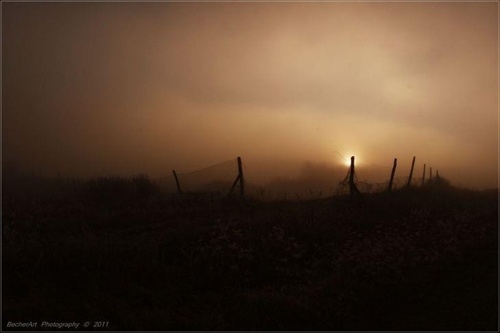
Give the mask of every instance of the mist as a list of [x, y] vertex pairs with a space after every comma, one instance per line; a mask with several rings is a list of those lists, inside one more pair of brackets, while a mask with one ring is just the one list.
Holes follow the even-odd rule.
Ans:
[[4, 3], [2, 24], [3, 54], [2, 161], [28, 173], [46, 176], [93, 177], [104, 175], [128, 176], [145, 172], [153, 178], [169, 176], [172, 169], [188, 172], [241, 156], [248, 181], [258, 185], [294, 181], [310, 185], [331, 181], [326, 187], [336, 185], [347, 173], [346, 163], [335, 151], [347, 158], [356, 156], [358, 178], [376, 183], [388, 180], [394, 157], [398, 159], [397, 177], [408, 176], [412, 157], [416, 156], [415, 177], [420, 177], [424, 162], [456, 185], [479, 189], [496, 187], [498, 182], [498, 12], [496, 3], [398, 3]]

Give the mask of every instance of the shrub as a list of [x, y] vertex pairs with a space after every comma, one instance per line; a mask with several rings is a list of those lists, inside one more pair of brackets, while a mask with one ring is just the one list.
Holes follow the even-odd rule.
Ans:
[[88, 181], [83, 188], [83, 197], [85, 201], [102, 206], [113, 207], [123, 204], [141, 203], [146, 200], [156, 195], [160, 192], [157, 186], [145, 175], [138, 175], [128, 179], [114, 176], [110, 177], [99, 177]]

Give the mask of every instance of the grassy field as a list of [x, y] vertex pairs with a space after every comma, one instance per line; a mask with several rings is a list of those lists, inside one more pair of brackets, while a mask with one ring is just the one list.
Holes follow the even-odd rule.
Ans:
[[47, 195], [3, 192], [3, 329], [8, 321], [104, 321], [110, 324], [102, 329], [119, 330], [497, 330], [498, 192], [460, 190], [444, 185], [366, 195], [361, 198], [338, 197], [306, 201], [281, 201], [265, 202], [198, 194], [169, 196], [157, 191], [147, 180], [138, 178], [133, 181], [103, 180], [71, 185]]

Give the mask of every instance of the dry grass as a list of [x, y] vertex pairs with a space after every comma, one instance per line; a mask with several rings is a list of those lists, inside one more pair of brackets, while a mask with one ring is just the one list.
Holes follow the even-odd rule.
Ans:
[[96, 183], [66, 196], [29, 197], [4, 194], [3, 211], [3, 321], [34, 320], [72, 321], [107, 320], [112, 330], [495, 330], [497, 326], [497, 236], [498, 200], [497, 191], [483, 192], [462, 191], [446, 186], [439, 186], [369, 195], [357, 202], [344, 197], [306, 201], [243, 201], [211, 195], [187, 195], [182, 198], [165, 196], [148, 187], [143, 178], [139, 190], [149, 194], [138, 199], [127, 184], [117, 184], [131, 191], [128, 195], [106, 199]]

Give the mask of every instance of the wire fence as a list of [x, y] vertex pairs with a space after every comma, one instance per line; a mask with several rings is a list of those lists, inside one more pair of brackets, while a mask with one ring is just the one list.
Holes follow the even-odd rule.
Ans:
[[[176, 171], [176, 173], [182, 192], [218, 192], [229, 191], [230, 188], [234, 180], [238, 175], [237, 164], [237, 159], [236, 158], [225, 161], [203, 168], [185, 172]], [[175, 178], [173, 174], [156, 180], [164, 191], [173, 193], [178, 191]]]
[[[349, 194], [351, 190], [349, 180], [350, 170], [347, 170], [346, 176], [342, 179], [336, 179], [333, 173], [331, 179], [312, 180], [304, 179], [278, 179], [265, 184], [259, 184], [255, 182], [251, 171], [242, 160], [241, 166], [243, 174], [245, 190], [245, 196], [263, 200], [299, 200], [316, 199]], [[179, 184], [179, 189], [173, 174], [155, 180], [165, 192], [173, 193], [180, 192], [229, 194], [234, 187], [238, 185], [238, 159], [234, 158], [200, 169], [183, 172], [176, 171]], [[364, 179], [360, 181], [355, 171], [353, 178], [356, 188], [362, 193], [378, 193], [387, 191], [389, 184], [389, 173], [386, 181], [372, 182]], [[408, 176], [400, 176], [393, 179], [392, 190], [403, 189], [408, 186]], [[412, 177], [410, 186], [419, 186], [424, 183], [423, 178], [419, 177]]]

